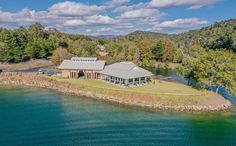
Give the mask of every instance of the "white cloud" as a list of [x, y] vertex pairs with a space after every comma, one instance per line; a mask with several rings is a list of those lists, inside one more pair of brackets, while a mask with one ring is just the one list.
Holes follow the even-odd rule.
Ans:
[[91, 33], [93, 31], [90, 29], [86, 29], [85, 32], [87, 33]]
[[154, 23], [152, 28], [147, 29], [150, 31], [157, 31], [173, 33], [177, 33], [190, 30], [203, 25], [208, 24], [208, 21], [202, 20], [198, 18], [187, 18], [185, 19], [177, 19], [170, 21], [166, 21], [159, 23]]
[[62, 25], [72, 27], [83, 25], [87, 25], [87, 23], [83, 20], [81, 20], [77, 19], [79, 20], [74, 19], [70, 20], [65, 20], [64, 24]]
[[30, 10], [25, 8], [20, 11], [15, 13], [7, 12], [0, 11], [0, 24], [4, 25], [5, 24], [9, 24], [7, 25], [15, 27], [20, 26], [27, 26], [31, 24], [36, 22], [40, 22], [46, 25], [48, 25], [50, 26], [54, 24], [59, 23], [59, 21], [63, 21], [63, 18], [60, 18], [60, 19], [56, 16], [52, 15], [45, 11], [40, 11]]
[[[150, 5], [154, 0], [151, 1], [151, 3], [139, 3], [127, 6], [123, 5], [131, 0], [113, 0], [105, 4], [102, 6], [92, 5], [75, 2], [70, 2], [68, 1], [55, 4], [50, 7], [45, 11], [41, 11], [31, 10], [26, 8], [21, 10], [17, 12], [9, 12], [0, 10], [0, 26], [10, 28], [15, 28], [21, 26], [27, 27], [35, 22], [39, 22], [43, 24], [46, 28], [53, 27], [64, 32], [76, 33], [97, 34], [125, 34], [138, 29], [163, 32], [179, 32], [199, 27], [207, 23], [207, 21], [196, 18], [179, 19], [168, 21], [160, 22], [161, 18], [163, 18], [166, 14], [153, 7], [150, 7]], [[192, 9], [202, 7], [198, 5], [199, 3], [193, 4], [187, 6]], [[116, 5], [119, 7], [108, 7], [108, 3], [111, 5]], [[162, 7], [169, 5], [168, 3], [162, 4], [161, 8]], [[114, 12], [114, 15], [110, 15], [109, 16], [110, 12]], [[164, 0], [160, 0], [161, 3]], [[168, 2], [172, 2], [171, 0]]]
[[131, 29], [134, 29], [134, 26], [130, 23], [119, 23], [118, 25], [112, 26], [116, 29], [123, 30]]
[[120, 6], [115, 8], [112, 12], [117, 13], [124, 12], [136, 9], [141, 8], [147, 7], [146, 6], [146, 4], [141, 2], [139, 3], [134, 5], [126, 6]]
[[165, 13], [161, 13], [159, 10], [155, 9], [139, 8], [141, 9], [138, 9], [127, 11], [121, 14], [118, 18], [121, 19], [131, 19], [140, 20], [138, 21], [146, 23], [149, 22], [153, 22], [158, 20], [162, 17], [165, 16]]
[[186, 19], [178, 19], [171, 21], [165, 21], [155, 26], [157, 26], [163, 28], [187, 28], [196, 26], [201, 25], [209, 23], [208, 22], [204, 20], [200, 20], [199, 18], [188, 18]]
[[151, 2], [149, 4], [150, 7], [159, 8], [178, 7], [176, 6], [188, 6], [190, 10], [191, 9], [198, 9], [204, 6], [210, 5], [220, 1], [222, 0], [151, 0]]
[[131, 1], [132, 0], [112, 0], [105, 3], [105, 5], [107, 5], [109, 7], [116, 7], [122, 5]]
[[86, 25], [108, 25], [115, 24], [117, 21], [112, 18], [108, 16], [98, 15], [94, 15], [92, 16], [88, 16], [84, 17], [81, 19], [74, 19], [66, 20], [64, 24], [64, 26], [77, 27], [75, 26]]
[[55, 15], [68, 16], [84, 16], [95, 15], [101, 13], [104, 9], [105, 8], [101, 6], [91, 5], [86, 5], [81, 3], [68, 1], [63, 2], [52, 5], [48, 10], [50, 14], [51, 13]]
[[92, 16], [86, 17], [87, 20], [86, 21], [90, 24], [115, 24], [117, 21], [112, 18], [108, 16], [98, 15], [94, 15]]
[[97, 29], [96, 32], [99, 33], [107, 33], [116, 32], [116, 30], [112, 28], [108, 27], [109, 28], [102, 27], [104, 28]]

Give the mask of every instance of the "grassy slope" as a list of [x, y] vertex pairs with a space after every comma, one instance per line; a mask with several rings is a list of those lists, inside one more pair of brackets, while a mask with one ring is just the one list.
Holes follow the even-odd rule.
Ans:
[[177, 83], [155, 80], [155, 83], [151, 83], [145, 86], [141, 86], [132, 88], [122, 88], [118, 86], [112, 84], [106, 83], [105, 82], [100, 80], [78, 79], [79, 80], [73, 79], [61, 79], [57, 77], [52, 77], [55, 79], [62, 82], [69, 82], [77, 85], [83, 87], [84, 90], [102, 94], [110, 96], [112, 96], [120, 98], [125, 98], [131, 100], [149, 101], [148, 102], [152, 101], [156, 103], [162, 104], [175, 105], [204, 105], [218, 103], [224, 101], [223, 97], [218, 96], [212, 92], [207, 91], [203, 90], [198, 90], [194, 89], [191, 87], [178, 83]]

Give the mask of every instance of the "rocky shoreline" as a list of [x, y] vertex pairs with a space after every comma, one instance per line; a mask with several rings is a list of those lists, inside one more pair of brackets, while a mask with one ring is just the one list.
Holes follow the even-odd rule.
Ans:
[[60, 92], [65, 93], [84, 96], [92, 98], [106, 101], [119, 104], [132, 106], [145, 108], [153, 110], [163, 110], [184, 111], [219, 111], [226, 110], [232, 107], [232, 105], [228, 100], [224, 100], [224, 102], [219, 104], [203, 105], [168, 105], [149, 102], [143, 100], [143, 102], [139, 100], [135, 101], [135, 100], [130, 101], [130, 100], [124, 98], [120, 98], [113, 96], [108, 96], [103, 94], [95, 93], [94, 93], [90, 91], [85, 91], [83, 86], [78, 86], [74, 84], [66, 82], [60, 82], [56, 80], [39, 75], [36, 73], [23, 73], [17, 72], [19, 73], [4, 73], [0, 74], [0, 85], [8, 85], [27, 86], [45, 88], [56, 90]]

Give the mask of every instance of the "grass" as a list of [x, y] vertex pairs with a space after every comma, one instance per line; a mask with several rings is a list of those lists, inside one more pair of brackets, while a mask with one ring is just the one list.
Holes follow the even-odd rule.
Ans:
[[122, 87], [99, 80], [83, 79], [65, 79], [57, 77], [49, 77], [58, 81], [63, 82], [67, 82], [83, 87], [84, 90], [89, 91], [96, 93], [99, 93], [111, 96], [115, 96], [121, 98], [130, 98], [130, 100], [136, 99], [138, 98], [148, 100], [154, 100], [160, 103], [177, 104], [183, 105], [188, 104], [196, 104], [200, 103], [204, 100], [207, 100], [209, 97], [214, 96], [214, 93], [204, 90], [198, 90], [188, 86], [178, 83], [169, 82], [157, 80], [155, 80], [147, 85], [135, 87], [133, 88], [122, 88]]

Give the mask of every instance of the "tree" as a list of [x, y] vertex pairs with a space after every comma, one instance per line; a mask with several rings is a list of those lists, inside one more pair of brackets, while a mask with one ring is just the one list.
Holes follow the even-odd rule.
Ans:
[[98, 43], [101, 45], [104, 45], [105, 44], [105, 40], [103, 39], [98, 39]]
[[175, 53], [175, 47], [173, 42], [169, 39], [163, 39], [162, 42], [164, 46], [164, 50], [161, 58], [162, 62], [173, 62], [174, 57]]
[[176, 49], [174, 53], [173, 62], [176, 63], [182, 63], [183, 58], [183, 54], [184, 55], [182, 50], [180, 49]]
[[54, 65], [59, 65], [61, 63], [61, 59], [58, 52], [56, 51], [54, 51], [54, 52], [51, 59], [52, 63], [56, 64]]
[[230, 52], [224, 50], [220, 50], [214, 51], [210, 50], [208, 56], [209, 59], [207, 60], [211, 60], [213, 65], [214, 70], [215, 71], [210, 74], [211, 76], [210, 80], [211, 78], [212, 85], [216, 85], [217, 87], [216, 93], [217, 92], [218, 92], [219, 87], [223, 86], [224, 87], [228, 90], [232, 90], [236, 88], [234, 86], [236, 82], [236, 76], [235, 78], [236, 70], [236, 56]]
[[180, 60], [178, 57], [182, 57], [180, 55], [181, 55], [178, 51], [177, 53], [179, 53], [179, 54], [176, 54], [176, 49], [175, 48], [174, 42], [173, 42], [169, 39], [162, 39], [157, 41], [152, 49], [152, 53], [155, 59], [162, 62], [173, 62], [174, 60], [175, 55], [179, 55], [179, 56], [176, 56], [176, 60], [178, 58]]
[[224, 50], [207, 50], [209, 51], [205, 51], [198, 54], [194, 53], [195, 52], [189, 54], [193, 54], [183, 60], [182, 67], [179, 69], [187, 79], [192, 81], [196, 81], [198, 86], [202, 88], [206, 86], [217, 86], [217, 88], [216, 92], [218, 93], [218, 91], [219, 87], [223, 86], [224, 87], [233, 94], [235, 94], [236, 74], [236, 55], [231, 52]]
[[70, 58], [72, 56], [68, 53], [67, 49], [61, 48], [56, 49], [53, 53], [52, 58], [51, 58], [53, 63], [57, 65], [61, 63], [62, 61]]
[[48, 38], [48, 35], [44, 29], [44, 26], [39, 23], [34, 23], [36, 24], [33, 24], [29, 27], [28, 32], [30, 39], [34, 39], [33, 40], [35, 39], [42, 38]]
[[0, 57], [2, 61], [12, 62], [16, 63], [18, 62], [25, 61], [26, 57], [24, 53], [24, 50], [27, 43], [27, 39], [26, 34], [18, 29], [19, 30], [5, 30], [1, 31], [1, 35], [0, 40], [1, 42], [0, 47], [1, 53]]
[[160, 58], [162, 58], [164, 51], [164, 46], [161, 40], [159, 40], [154, 44], [156, 45], [152, 48], [152, 52], [153, 54], [155, 59], [158, 60], [163, 60]]
[[146, 39], [142, 39], [138, 44], [138, 46], [140, 53], [140, 62], [141, 60], [140, 65], [144, 67], [145, 67], [145, 68], [150, 66], [150, 62], [152, 58], [152, 48], [151, 50], [152, 46], [152, 42], [150, 40]]

